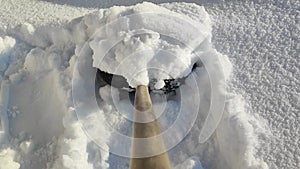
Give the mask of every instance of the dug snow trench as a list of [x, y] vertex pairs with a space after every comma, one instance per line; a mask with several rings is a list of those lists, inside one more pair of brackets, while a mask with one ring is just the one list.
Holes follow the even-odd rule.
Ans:
[[[151, 79], [157, 79], [157, 88], [161, 87], [162, 79], [187, 77], [183, 83], [172, 98], [167, 100], [163, 95], [151, 94], [155, 111], [161, 113], [158, 120], [163, 132], [171, 128], [172, 133], [168, 135], [170, 145], [169, 154], [172, 166], [178, 169], [185, 168], [256, 169], [268, 168], [267, 164], [256, 157], [256, 150], [259, 146], [258, 141], [259, 136], [266, 132], [263, 124], [243, 109], [244, 100], [241, 96], [225, 92], [226, 83], [230, 80], [231, 65], [227, 57], [217, 52], [211, 45], [211, 25], [209, 17], [204, 8], [195, 4], [181, 3], [172, 3], [157, 5], [150, 3], [142, 3], [134, 6], [103, 9], [72, 21], [63, 28], [40, 27], [36, 28], [29, 24], [20, 25], [13, 30], [9, 30], [10, 37], [0, 37], [1, 97], [0, 168], [55, 168], [59, 169], [66, 168], [128, 168], [129, 159], [125, 152], [129, 150], [126, 141], [121, 139], [117, 133], [130, 137], [132, 123], [129, 118], [133, 108], [128, 98], [122, 96], [125, 91], [107, 85], [99, 89], [100, 97], [95, 94], [95, 85], [96, 67], [108, 72], [124, 76], [132, 87], [142, 84], [147, 85]], [[216, 96], [224, 97], [224, 102], [214, 98]], [[218, 107], [224, 108], [222, 112], [218, 112]], [[174, 127], [169, 127], [174, 123], [178, 124]]]

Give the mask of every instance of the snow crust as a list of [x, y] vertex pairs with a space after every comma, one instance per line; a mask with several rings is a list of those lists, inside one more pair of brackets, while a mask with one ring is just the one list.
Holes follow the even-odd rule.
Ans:
[[[268, 132], [260, 121], [248, 114], [244, 108], [244, 102], [241, 96], [227, 92], [220, 87], [217, 91], [220, 95], [227, 96], [223, 118], [212, 137], [204, 143], [199, 136], [204, 125], [211, 100], [211, 85], [207, 70], [212, 69], [217, 72], [222, 70], [225, 80], [230, 80], [232, 66], [227, 56], [219, 53], [211, 45], [211, 30], [210, 19], [204, 8], [194, 4], [180, 3], [163, 4], [159, 6], [147, 2], [133, 7], [115, 7], [108, 9], [101, 9], [96, 12], [74, 20], [63, 28], [39, 28], [27, 23], [16, 28], [15, 36], [23, 40], [17, 41], [8, 37], [2, 37], [2, 47], [5, 54], [1, 63], [2, 74], [6, 76], [13, 90], [9, 93], [11, 97], [9, 107], [17, 106], [21, 113], [13, 119], [9, 119], [11, 122], [13, 138], [4, 146], [11, 146], [14, 150], [9, 153], [0, 153], [0, 164], [6, 164], [10, 167], [21, 168], [110, 168], [126, 168], [129, 159], [119, 157], [109, 153], [109, 145], [119, 143], [112, 134], [112, 129], [102, 124], [106, 121], [124, 134], [131, 134], [130, 125], [113, 105], [122, 106], [125, 112], [132, 112], [132, 107], [129, 100], [119, 97], [123, 94], [113, 87], [107, 86], [100, 88], [101, 105], [98, 109], [87, 112], [85, 121], [78, 121], [73, 103], [72, 96], [79, 93], [83, 100], [92, 101], [85, 92], [89, 86], [84, 87], [77, 93], [72, 93], [72, 79], [81, 78], [88, 80], [95, 78], [83, 76], [86, 74], [95, 72], [93, 66], [114, 73], [119, 64], [124, 64], [117, 73], [126, 77], [131, 85], [147, 84], [150, 78], [162, 79], [171, 77], [181, 77], [191, 74], [180, 88], [190, 97], [185, 100], [175, 100], [166, 101], [159, 96], [151, 96], [159, 100], [153, 103], [159, 113], [161, 107], [165, 111], [159, 116], [162, 129], [166, 129], [176, 118], [179, 107], [186, 113], [186, 118], [181, 122], [183, 130], [186, 120], [190, 119], [189, 113], [194, 105], [200, 103], [198, 114], [195, 124], [186, 138], [169, 153], [172, 165], [176, 168], [223, 168], [238, 169], [269, 168], [266, 163], [255, 156], [256, 149], [259, 145], [258, 136]], [[125, 15], [132, 10], [138, 13], [142, 11], [151, 11], [152, 9], [165, 13], [175, 15], [204, 24], [204, 30], [206, 36], [202, 36], [192, 42], [188, 38], [185, 43], [194, 48], [203, 41], [205, 45], [198, 49], [203, 56], [201, 61], [191, 54], [191, 49], [183, 48], [160, 39], [160, 35], [144, 25], [141, 17], [137, 22], [144, 26], [141, 33], [146, 33], [147, 37], [139, 36], [134, 38], [130, 37], [136, 30], [131, 30], [127, 27], [132, 32], [124, 35], [130, 38], [117, 45], [113, 52], [102, 60], [98, 58], [102, 51], [98, 47], [99, 43], [107, 42], [115, 37], [122, 27], [118, 27], [114, 30], [98, 31], [101, 27], [115, 20], [125, 11]], [[129, 78], [137, 72], [127, 72], [128, 64], [132, 62], [140, 68], [148, 67], [151, 61], [156, 64], [163, 73], [147, 71], [138, 76], [133, 80]], [[102, 138], [101, 149], [88, 137], [83, 129], [82, 123], [89, 126], [95, 135]], [[75, 65], [81, 55], [85, 55], [83, 66], [89, 68], [90, 72], [86, 72]], [[166, 51], [172, 51], [175, 55], [167, 55], [157, 54], [157, 49], [162, 47], [165, 42]], [[194, 62], [206, 63], [206, 68], [198, 67], [191, 73], [191, 68]], [[138, 53], [128, 58], [130, 62], [120, 62], [131, 53]], [[133, 62], [138, 61], [137, 57], [147, 57], [146, 62]], [[82, 50], [85, 43], [89, 38], [89, 49]], [[84, 82], [74, 80], [76, 86], [84, 86]], [[226, 85], [226, 81], [217, 81], [215, 85]], [[179, 130], [173, 134], [175, 138], [183, 133]], [[196, 81], [199, 91], [195, 92], [194, 80]], [[162, 84], [160, 80], [155, 86], [160, 89]], [[73, 74], [74, 68], [78, 69], [78, 74]], [[15, 46], [15, 53], [8, 50]], [[136, 49], [144, 49], [147, 53], [140, 52]], [[179, 106], [179, 101], [183, 101], [183, 107]], [[126, 147], [118, 147], [126, 152]], [[1, 152], [6, 152], [6, 148], [1, 148]], [[1, 83], [4, 84], [5, 78], [1, 78]], [[108, 60], [113, 56], [117, 58], [114, 60]], [[187, 37], [184, 30], [181, 35]], [[197, 38], [192, 31], [191, 36]], [[194, 99], [199, 95], [200, 100]], [[174, 27], [175, 34], [178, 28]], [[8, 100], [7, 96], [1, 98]], [[177, 24], [181, 24], [180, 19]], [[12, 152], [17, 150], [17, 154]]]

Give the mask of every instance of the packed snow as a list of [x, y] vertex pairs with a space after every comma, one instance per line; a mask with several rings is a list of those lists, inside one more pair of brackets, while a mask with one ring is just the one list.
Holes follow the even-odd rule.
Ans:
[[[264, 119], [257, 115], [249, 112], [247, 103], [242, 96], [224, 89], [232, 79], [232, 66], [228, 58], [231, 53], [225, 52], [228, 56], [221, 54], [213, 46], [211, 39], [216, 32], [211, 28], [217, 13], [198, 5], [186, 3], [171, 3], [156, 5], [149, 2], [126, 7], [120, 6], [104, 9], [85, 9], [74, 7], [70, 10], [75, 12], [71, 21], [69, 14], [64, 16], [66, 22], [59, 27], [45, 26], [51, 19], [39, 26], [35, 23], [44, 21], [38, 20], [17, 25], [6, 17], [7, 27], [0, 24], [2, 30], [0, 38], [0, 72], [1, 76], [0, 121], [0, 168], [33, 168], [71, 169], [76, 168], [128, 168], [129, 161], [128, 156], [130, 145], [116, 137], [115, 131], [127, 136], [131, 134], [131, 123], [133, 108], [127, 94], [123, 90], [108, 86], [100, 87], [98, 99], [94, 92], [96, 68], [124, 76], [132, 87], [142, 84], [148, 85], [150, 79], [156, 79], [155, 89], [160, 89], [164, 84], [163, 79], [186, 77], [185, 81], [176, 92], [181, 94], [168, 101], [164, 95], [151, 94], [154, 106], [162, 131], [167, 131], [173, 123], [179, 124], [173, 130], [169, 148], [169, 154], [172, 166], [177, 169], [204, 169], [208, 168], [237, 169], [263, 169], [276, 167], [257, 153], [263, 144], [260, 139], [270, 137], [270, 132]], [[220, 114], [217, 108], [211, 110], [210, 105], [222, 107], [222, 101], [213, 99], [215, 95], [224, 98], [224, 111]], [[149, 21], [154, 12], [162, 15]], [[171, 34], [174, 39], [162, 37], [162, 32], [166, 35]], [[57, 5], [59, 10], [72, 8], [70, 7]], [[56, 5], [44, 2], [49, 7], [54, 9]], [[42, 2], [38, 2], [34, 5], [40, 6]], [[195, 62], [197, 67], [191, 70]], [[185, 28], [187, 23], [193, 25]], [[128, 69], [134, 66], [138, 69]], [[62, 13], [57, 13], [53, 18]], [[133, 18], [130, 14], [135, 14]]]

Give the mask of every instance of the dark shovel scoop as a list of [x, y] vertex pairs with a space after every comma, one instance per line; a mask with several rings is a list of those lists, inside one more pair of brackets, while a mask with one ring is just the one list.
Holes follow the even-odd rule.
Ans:
[[[135, 90], [136, 89], [130, 86], [129, 85], [127, 81], [123, 76], [111, 74], [98, 69], [96, 77], [96, 85], [100, 87], [107, 85], [107, 84], [120, 89], [128, 90], [128, 92], [134, 92]], [[156, 80], [154, 79], [150, 81], [149, 90], [151, 92], [163, 93], [165, 94], [170, 93], [176, 90], [180, 86], [181, 82], [184, 79], [164, 79], [165, 85], [163, 88], [159, 89], [154, 89], [154, 85], [150, 85], [156, 83]]]

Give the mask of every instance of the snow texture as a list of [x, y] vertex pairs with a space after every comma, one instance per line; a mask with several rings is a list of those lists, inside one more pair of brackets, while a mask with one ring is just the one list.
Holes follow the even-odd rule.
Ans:
[[[233, 66], [232, 76], [229, 61], [220, 54], [227, 79], [228, 89], [225, 111], [220, 124], [213, 136], [203, 144], [199, 144], [199, 134], [204, 122], [199, 119], [185, 140], [169, 152], [172, 165], [181, 168], [185, 165], [191, 168], [229, 168], [233, 169], [244, 168], [287, 168], [296, 169], [300, 167], [299, 133], [300, 109], [299, 82], [299, 15], [300, 3], [296, 0], [282, 1], [278, 0], [270, 1], [251, 0], [243, 2], [227, 1], [194, 2], [204, 6], [212, 21], [212, 42], [217, 51], [227, 55]], [[116, 0], [108, 1], [50, 0], [48, 1], [11, 0], [1, 1], [0, 14], [0, 31], [1, 104], [1, 121], [0, 136], [7, 135], [9, 131], [3, 127], [4, 123], [8, 124], [7, 119], [4, 115], [12, 110], [21, 112], [16, 114], [15, 118], [8, 118], [11, 138], [7, 142], [0, 144], [0, 168], [123, 168], [128, 168], [128, 159], [110, 154], [105, 150], [101, 149], [86, 137], [76, 117], [72, 102], [71, 84], [74, 66], [81, 48], [86, 40], [91, 37], [100, 21], [91, 19], [106, 9], [96, 9], [118, 5], [132, 5], [139, 1], [124, 1]], [[109, 104], [112, 99], [108, 96], [104, 97], [105, 92], [111, 91], [110, 87], [102, 88], [103, 104], [102, 119], [106, 118], [119, 129], [130, 127], [117, 116], [117, 112]], [[186, 14], [194, 20], [199, 19], [199, 6], [182, 3], [159, 5], [177, 13]], [[161, 119], [170, 119], [162, 122], [166, 128], [173, 118], [177, 103], [168, 101], [166, 106], [169, 116]], [[194, 73], [201, 75], [199, 81], [203, 89], [209, 89], [204, 69], [197, 68]], [[206, 112], [208, 103], [207, 91], [202, 93], [201, 98], [202, 112]], [[100, 123], [92, 116], [100, 114], [92, 111], [90, 123]], [[103, 130], [102, 138], [110, 138], [108, 131]], [[120, 103], [124, 105], [131, 104], [121, 99]], [[95, 11], [83, 18], [76, 18]], [[7, 82], [10, 90], [4, 87]], [[86, 54], [92, 57], [92, 51]], [[159, 3], [165, 1], [153, 1]]]

